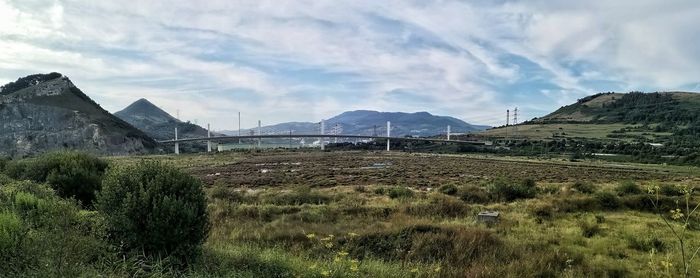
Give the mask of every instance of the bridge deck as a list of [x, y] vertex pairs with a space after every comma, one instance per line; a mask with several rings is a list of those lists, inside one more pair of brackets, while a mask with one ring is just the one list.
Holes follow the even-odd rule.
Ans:
[[167, 140], [157, 141], [160, 143], [167, 144], [187, 142], [206, 141], [237, 140], [235, 139], [252, 139], [287, 138], [350, 138], [390, 140], [418, 141], [441, 142], [478, 145], [485, 145], [487, 142], [479, 141], [451, 140], [435, 138], [396, 137], [377, 136], [359, 135], [331, 135], [327, 134], [323, 135], [319, 134], [278, 134], [274, 135], [255, 135], [233, 136], [218, 136], [194, 138], [186, 138], [174, 140]]

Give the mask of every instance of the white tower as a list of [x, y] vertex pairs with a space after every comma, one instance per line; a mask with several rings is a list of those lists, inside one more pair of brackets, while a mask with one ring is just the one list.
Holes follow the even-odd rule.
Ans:
[[[178, 142], [175, 142], [175, 154], [178, 155], [179, 155], [179, 144]], [[178, 139], [178, 129], [179, 128], [175, 127], [175, 140], [177, 141]]]
[[[207, 138], [211, 138], [210, 125], [211, 124], [207, 124]], [[207, 140], [207, 152], [211, 152], [211, 140]]]
[[[323, 118], [321, 121], [321, 135], [324, 135], [325, 133], [325, 121]], [[325, 138], [323, 137], [321, 137], [320, 140], [321, 150], [325, 150], [325, 146], [324, 142]]]
[[386, 150], [389, 151], [390, 151], [390, 138], [389, 140], [391, 127], [390, 121], [387, 121], [387, 143]]

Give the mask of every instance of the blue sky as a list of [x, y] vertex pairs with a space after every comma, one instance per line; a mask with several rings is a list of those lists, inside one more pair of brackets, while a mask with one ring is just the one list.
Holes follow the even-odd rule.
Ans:
[[215, 129], [237, 129], [237, 112], [242, 111], [244, 128], [256, 125], [258, 118], [267, 124], [291, 121], [317, 121], [348, 110], [364, 109], [412, 112], [422, 111], [457, 117], [471, 123], [495, 125], [503, 124], [506, 109], [520, 108], [520, 120], [540, 116], [589, 94], [605, 91], [700, 91], [700, 1], [605, 0], [575, 1], [347, 1], [327, 0], [305, 1], [137, 1], [127, 4], [123, 1], [14, 1], [0, 0], [0, 83], [6, 83], [28, 74], [57, 71], [69, 76], [79, 87], [109, 111], [116, 112], [139, 98], [145, 97], [174, 115], [178, 109], [182, 119], [212, 124]]

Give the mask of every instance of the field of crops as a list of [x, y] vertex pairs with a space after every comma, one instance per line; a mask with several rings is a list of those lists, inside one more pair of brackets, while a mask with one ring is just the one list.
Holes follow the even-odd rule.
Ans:
[[[676, 207], [676, 200], [682, 200], [678, 187], [700, 185], [700, 172], [696, 168], [653, 165], [607, 164], [600, 162], [573, 162], [495, 157], [369, 152], [235, 152], [206, 155], [156, 156], [137, 158], [113, 158], [116, 163], [129, 163], [143, 158], [167, 161], [206, 182], [213, 229], [205, 247], [206, 273], [216, 275], [283, 277], [497, 277], [574, 277], [679, 276], [682, 259], [679, 247], [651, 201], [657, 198], [647, 193], [647, 187], [656, 186], [663, 189], [658, 203], [663, 214]], [[696, 248], [700, 242], [696, 217], [692, 217], [687, 228], [687, 244]], [[477, 213], [488, 210], [501, 212], [499, 223], [488, 225], [477, 221]], [[700, 264], [692, 261], [691, 268], [698, 273]], [[678, 228], [681, 223], [670, 223]]]

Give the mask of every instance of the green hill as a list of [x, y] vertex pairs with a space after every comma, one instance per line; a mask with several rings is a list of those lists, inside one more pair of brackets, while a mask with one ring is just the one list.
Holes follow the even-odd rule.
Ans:
[[633, 92], [629, 93], [601, 93], [580, 99], [575, 103], [561, 108], [546, 116], [530, 120], [516, 126], [494, 128], [483, 132], [482, 135], [499, 138], [536, 139], [559, 139], [563, 138], [580, 139], [595, 139], [634, 142], [663, 142], [686, 136], [697, 136], [700, 132], [700, 94], [685, 92], [660, 92], [650, 93]]

